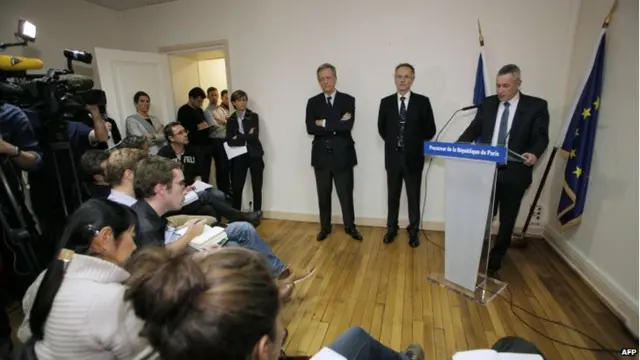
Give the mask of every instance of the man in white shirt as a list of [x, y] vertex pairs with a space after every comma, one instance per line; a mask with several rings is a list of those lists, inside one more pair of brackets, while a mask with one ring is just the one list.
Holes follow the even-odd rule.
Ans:
[[511, 239], [522, 199], [531, 183], [533, 168], [548, 146], [549, 140], [548, 134], [549, 120], [548, 104], [545, 100], [520, 93], [521, 72], [517, 65], [510, 64], [502, 67], [499, 71], [496, 79], [497, 95], [487, 97], [481, 104], [474, 119], [457, 141], [464, 142], [478, 142], [495, 146], [503, 146], [520, 155], [525, 160], [509, 159], [507, 165], [498, 167], [497, 182], [494, 199], [494, 217], [499, 208], [500, 218], [500, 225], [495, 244], [489, 256], [488, 268], [490, 276], [494, 276], [501, 266], [504, 257], [511, 243]]
[[409, 218], [409, 224], [407, 228], [409, 235], [409, 244], [413, 249], [420, 245], [419, 234], [421, 217], [420, 208], [420, 198], [422, 182], [422, 174], [424, 166], [424, 141], [431, 140], [437, 132], [432, 108], [429, 97], [411, 91], [411, 87], [415, 78], [415, 69], [411, 64], [403, 63], [396, 66], [394, 75], [396, 92], [382, 99], [379, 106], [378, 125], [378, 131], [385, 144], [385, 168], [387, 175], [388, 198], [387, 223], [387, 231], [382, 242], [386, 244], [393, 242], [398, 232], [398, 216], [403, 181], [406, 188]]
[[[123, 149], [114, 151], [107, 162], [106, 171], [107, 180], [113, 184], [110, 200], [132, 207], [138, 215], [139, 224], [135, 243], [140, 247], [147, 245], [166, 245], [178, 250], [186, 247], [192, 239], [175, 236], [174, 228], [187, 224], [187, 221], [181, 221], [177, 225], [175, 217], [163, 219], [165, 213], [179, 209], [184, 199], [185, 185], [180, 163], [158, 156], [149, 156], [137, 149]], [[257, 233], [255, 229], [250, 223], [239, 221], [228, 225], [226, 231], [230, 246], [240, 246], [256, 251], [264, 255], [276, 278], [284, 282], [299, 282], [309, 277], [314, 272], [291, 268], [283, 263]], [[140, 192], [146, 197], [139, 200], [135, 198], [134, 187], [134, 180], [137, 174], [140, 179], [138, 186]], [[168, 172], [173, 174], [171, 185], [156, 183], [158, 178], [167, 177]], [[200, 233], [190, 234], [197, 236], [203, 231], [200, 227]], [[123, 174], [116, 181], [118, 174]], [[191, 220], [184, 216], [183, 220]], [[174, 193], [180, 189], [180, 193]]]

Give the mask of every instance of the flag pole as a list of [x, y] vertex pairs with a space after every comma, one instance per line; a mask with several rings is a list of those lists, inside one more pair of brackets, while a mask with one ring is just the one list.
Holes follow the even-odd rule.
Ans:
[[[524, 240], [536, 207], [549, 174], [551, 168], [555, 159], [559, 146], [555, 145], [553, 148], [546, 166], [541, 180], [528, 213], [525, 223], [520, 234], [513, 237]], [[605, 18], [602, 25], [602, 29], [607, 29], [613, 17], [613, 14], [617, 6], [618, 0], [614, 0], [611, 8], [609, 12]]]
[[483, 37], [480, 23], [479, 19], [477, 19], [478, 31], [479, 39], [479, 43], [480, 47], [483, 47], [484, 45], [484, 41]]

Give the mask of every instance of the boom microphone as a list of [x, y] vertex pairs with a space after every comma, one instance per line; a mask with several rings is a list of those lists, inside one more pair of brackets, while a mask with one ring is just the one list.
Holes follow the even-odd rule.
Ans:
[[72, 60], [78, 61], [87, 64], [91, 64], [93, 60], [93, 56], [91, 53], [82, 51], [66, 49], [64, 49], [63, 53], [64, 55], [67, 59]]
[[0, 55], [0, 70], [9, 71], [19, 71], [34, 70], [38, 70], [43, 68], [43, 64], [42, 60], [35, 58], [31, 58], [14, 56], [4, 55]]
[[480, 105], [478, 103], [477, 105], [473, 105], [464, 107], [459, 110], [461, 111], [465, 111], [474, 109], [479, 108]]

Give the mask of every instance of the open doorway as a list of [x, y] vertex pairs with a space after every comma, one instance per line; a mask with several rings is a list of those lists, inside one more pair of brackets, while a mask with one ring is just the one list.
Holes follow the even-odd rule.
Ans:
[[228, 88], [226, 57], [224, 49], [213, 49], [193, 52], [184, 52], [169, 54], [169, 62], [173, 86], [173, 100], [176, 109], [185, 104], [188, 100], [188, 92], [195, 87], [200, 87], [205, 90], [210, 87], [215, 87], [220, 92]]

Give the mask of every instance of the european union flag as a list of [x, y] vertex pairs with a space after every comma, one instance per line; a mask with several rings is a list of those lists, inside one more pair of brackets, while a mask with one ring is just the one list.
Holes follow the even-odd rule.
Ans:
[[606, 29], [603, 29], [587, 79], [566, 128], [565, 136], [561, 148], [568, 157], [558, 211], [558, 218], [562, 226], [572, 226], [579, 223], [585, 207], [591, 165], [601, 101], [601, 94], [603, 81], [606, 35]]
[[474, 90], [473, 101], [473, 105], [478, 105], [482, 103], [486, 96], [486, 89], [484, 69], [484, 59], [483, 54], [484, 53], [480, 52], [478, 60]]

